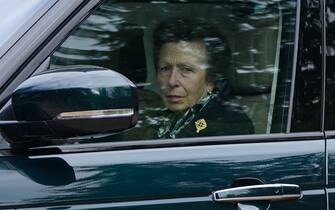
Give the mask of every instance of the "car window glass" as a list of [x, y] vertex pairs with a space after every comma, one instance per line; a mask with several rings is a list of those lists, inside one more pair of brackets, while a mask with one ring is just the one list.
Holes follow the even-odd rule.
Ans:
[[332, 0], [327, 2], [327, 10], [328, 18], [326, 19], [327, 23], [326, 40], [327, 47], [326, 62], [326, 74], [327, 78], [326, 83], [326, 101], [325, 108], [326, 106], [325, 113], [325, 129], [328, 130], [335, 130], [335, 120], [334, 111], [335, 105], [334, 107], [335, 100], [334, 102], [335, 94], [334, 86], [335, 76], [334, 68], [335, 56], [335, 44], [334, 40], [335, 36], [335, 22], [333, 18], [331, 18], [335, 13], [335, 1]]
[[281, 133], [287, 132], [288, 113], [290, 96], [295, 27], [295, 17], [296, 5], [294, 1], [276, 1], [263, 2], [249, 1], [201, 2], [176, 2], [172, 3], [162, 2], [120, 2], [106, 1], [67, 38], [51, 57], [51, 69], [69, 65], [93, 65], [102, 66], [120, 72], [136, 84], [140, 103], [140, 119], [134, 128], [103, 138], [107, 141], [124, 139], [128, 140], [193, 137], [250, 134]]
[[322, 78], [323, 76], [323, 53], [320, 49], [323, 42], [323, 26], [322, 19], [319, 18], [320, 11], [322, 11], [322, 5], [318, 4], [314, 4], [311, 2], [301, 1], [300, 10], [300, 18], [304, 23], [299, 25], [299, 45], [297, 48], [297, 56], [294, 89], [295, 90], [292, 111], [291, 132], [309, 132], [313, 131], [320, 132], [322, 128], [321, 123], [322, 125], [323, 90]]

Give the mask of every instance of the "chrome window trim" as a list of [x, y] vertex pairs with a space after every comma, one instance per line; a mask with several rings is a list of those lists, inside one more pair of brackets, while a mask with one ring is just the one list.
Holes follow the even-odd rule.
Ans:
[[[319, 132], [303, 132], [305, 133], [273, 134], [240, 135], [232, 136], [202, 137], [192, 138], [168, 139], [164, 139], [128, 141], [107, 142], [105, 141], [101, 143], [90, 143], [76, 144], [58, 145], [32, 148], [21, 152], [25, 153], [32, 156], [41, 154], [58, 154], [79, 153], [124, 150], [142, 149], [153, 148], [168, 148], [175, 147], [196, 146], [241, 144], [256, 143], [261, 143], [297, 141], [317, 141], [325, 139], [323, 133]], [[8, 148], [4, 149], [0, 149], [0, 156], [13, 156], [17, 155], [14, 150]]]
[[[322, 79], [321, 83], [322, 87], [321, 91], [321, 123], [320, 128], [323, 133], [325, 130], [325, 120], [326, 100], [326, 83], [327, 79], [326, 70], [327, 65], [326, 64], [327, 47], [326, 38], [326, 8], [326, 0], [322, 1], [321, 0], [322, 28], [322, 47], [321, 45], [322, 53]], [[327, 138], [325, 134], [325, 182], [325, 186], [328, 186], [329, 182], [329, 168], [328, 153], [327, 142], [326, 140]], [[327, 191], [325, 192], [326, 196], [327, 209], [329, 209], [329, 196]]]
[[326, 34], [326, 1], [324, 0], [321, 2], [322, 26], [322, 44], [321, 48], [322, 52], [322, 79], [321, 83], [322, 87], [321, 92], [321, 117], [321, 131], [324, 131], [325, 129], [325, 118], [326, 90], [326, 76], [327, 78], [326, 71], [326, 57], [327, 53]]
[[324, 131], [325, 135], [325, 139], [328, 140], [335, 139], [335, 130], [327, 130], [329, 131]]
[[164, 147], [196, 146], [223, 144], [257, 143], [271, 142], [290, 141], [320, 140], [324, 138], [323, 133], [319, 132], [308, 133], [274, 134], [239, 135], [233, 136], [202, 137], [192, 138], [168, 139], [157, 139], [153, 140], [133, 141], [120, 142], [98, 143], [90, 143], [71, 145], [61, 145], [57, 147], [62, 151], [66, 153], [71, 151], [78, 150], [78, 151], [87, 149], [90, 150], [94, 148], [99, 149], [97, 148], [106, 149], [109, 147], [112, 149], [123, 149], [126, 147], [130, 148], [145, 147], [155, 148]]
[[273, 117], [274, 108], [276, 96], [278, 81], [279, 68], [281, 45], [282, 36], [283, 28], [283, 23], [282, 10], [280, 4], [280, 2], [278, 2], [278, 11], [279, 15], [278, 26], [278, 33], [276, 50], [275, 63], [274, 68], [275, 68], [272, 81], [271, 89], [269, 106], [269, 110], [267, 114], [267, 119], [266, 134], [270, 134], [271, 132], [272, 123]]
[[292, 80], [291, 87], [289, 105], [288, 118], [286, 132], [289, 133], [290, 133], [291, 129], [291, 125], [293, 109], [294, 96], [295, 86], [296, 77], [297, 63], [298, 54], [299, 40], [300, 20], [301, 5], [301, 1], [299, 0], [297, 0], [296, 11], [296, 25], [295, 32], [294, 51], [293, 60], [292, 71], [291, 82]]

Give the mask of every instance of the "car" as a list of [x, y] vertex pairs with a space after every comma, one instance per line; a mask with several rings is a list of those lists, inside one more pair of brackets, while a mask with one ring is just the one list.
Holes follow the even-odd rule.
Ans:
[[[335, 208], [335, 113], [335, 76], [334, 72], [335, 62], [335, 1], [266, 0], [165, 0], [161, 1], [39, 0], [0, 0], [0, 73], [0, 209], [203, 209], [248, 210], [252, 209], [329, 210]], [[224, 81], [229, 95], [222, 103], [209, 109], [211, 115], [194, 120], [194, 116], [181, 118], [186, 121], [174, 121], [165, 112], [175, 116], [195, 107], [195, 103], [181, 110], [175, 105], [185, 101], [180, 95], [164, 95], [165, 82], [159, 74], [179, 74], [184, 78], [196, 71], [182, 64], [183, 73], [173, 70], [182, 68], [172, 63], [184, 57], [179, 51], [187, 50], [187, 44], [170, 55], [172, 64], [161, 64], [162, 47], [157, 49], [156, 31], [169, 20], [178, 21], [179, 33], [197, 21], [196, 29], [204, 35], [215, 28], [224, 38], [229, 62], [217, 70], [214, 79]], [[196, 49], [204, 49], [205, 62], [223, 62], [224, 57], [209, 58], [210, 49], [220, 51], [222, 42], [217, 35], [209, 38], [194, 40], [203, 43]], [[194, 43], [184, 38], [170, 43]], [[193, 131], [178, 136], [186, 126]], [[157, 34], [165, 39], [172, 34]], [[229, 115], [222, 111], [226, 108], [230, 110]], [[248, 125], [251, 129], [241, 129]]]

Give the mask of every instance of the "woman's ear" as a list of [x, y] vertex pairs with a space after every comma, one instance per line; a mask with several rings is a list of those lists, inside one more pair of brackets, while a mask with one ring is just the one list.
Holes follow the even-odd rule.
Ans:
[[214, 83], [212, 82], [207, 82], [207, 88], [206, 86], [207, 90], [206, 88], [208, 94], [211, 94], [214, 88]]

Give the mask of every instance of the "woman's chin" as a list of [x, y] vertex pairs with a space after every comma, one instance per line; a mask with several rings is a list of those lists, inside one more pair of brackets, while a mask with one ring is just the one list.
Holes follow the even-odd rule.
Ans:
[[166, 104], [166, 106], [170, 111], [175, 112], [183, 112], [189, 108], [189, 107], [184, 104], [178, 103], [168, 103], [170, 104]]

